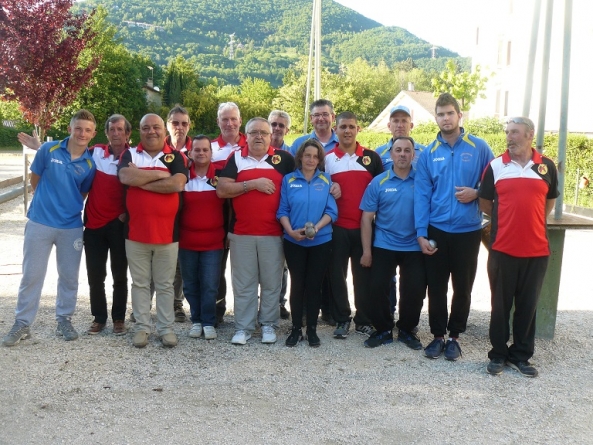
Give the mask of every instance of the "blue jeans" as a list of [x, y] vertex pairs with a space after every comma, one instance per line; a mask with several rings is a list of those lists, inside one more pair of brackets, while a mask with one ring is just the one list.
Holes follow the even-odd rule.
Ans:
[[220, 277], [221, 261], [224, 249], [208, 251], [196, 251], [179, 248], [179, 256], [184, 294], [190, 306], [191, 318], [192, 323], [200, 323], [206, 326], [214, 326], [216, 323], [216, 303]]

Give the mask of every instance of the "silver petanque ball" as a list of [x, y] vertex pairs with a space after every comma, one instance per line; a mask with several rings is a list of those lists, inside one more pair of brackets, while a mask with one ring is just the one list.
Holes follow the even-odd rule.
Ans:
[[311, 238], [315, 237], [316, 233], [314, 224], [311, 222], [307, 222], [305, 225], [305, 235], [307, 238]]
[[432, 246], [430, 247], [434, 249], [438, 246], [437, 245], [436, 241], [431, 239], [431, 240], [428, 241], [430, 246]]

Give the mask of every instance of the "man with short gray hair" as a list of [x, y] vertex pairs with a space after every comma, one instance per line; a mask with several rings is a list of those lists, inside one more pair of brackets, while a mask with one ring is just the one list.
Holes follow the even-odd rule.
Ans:
[[[506, 129], [507, 151], [490, 162], [483, 174], [478, 192], [480, 209], [492, 217], [491, 246], [488, 261], [488, 272], [490, 283], [492, 308], [489, 333], [492, 348], [487, 355], [491, 360], [486, 370], [492, 375], [501, 374], [505, 364], [527, 377], [537, 377], [538, 370], [528, 361], [533, 356], [537, 305], [548, 263], [550, 252], [546, 223], [546, 218], [552, 209], [559, 194], [556, 166], [552, 160], [538, 153], [532, 146], [534, 135], [534, 123], [526, 117], [509, 118]], [[510, 312], [514, 305], [514, 313], [512, 323], [513, 345], [507, 346], [510, 335]]]
[[[262, 324], [262, 343], [275, 343], [277, 338], [274, 330], [278, 327], [279, 311], [278, 303], [281, 287], [282, 268], [284, 261], [282, 238], [282, 228], [275, 216], [279, 206], [281, 185], [283, 177], [294, 170], [295, 164], [294, 159], [287, 151], [277, 150], [270, 146], [271, 136], [271, 127], [267, 120], [259, 116], [250, 120], [246, 125], [247, 145], [234, 153], [219, 176], [217, 191], [218, 197], [231, 199], [234, 212], [229, 234], [236, 331], [230, 343], [244, 345], [254, 332], [257, 319]], [[258, 294], [260, 303], [258, 312]]]
[[225, 162], [234, 151], [238, 150], [246, 145], [246, 136], [240, 132], [242, 121], [239, 108], [235, 102], [226, 102], [219, 105], [217, 113], [217, 124], [221, 132], [219, 136], [212, 141], [212, 147], [213, 153], [212, 162]]

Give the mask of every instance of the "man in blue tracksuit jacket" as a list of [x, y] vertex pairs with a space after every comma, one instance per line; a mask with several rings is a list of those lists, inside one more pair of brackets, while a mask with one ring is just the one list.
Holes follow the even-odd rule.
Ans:
[[[429, 323], [434, 339], [425, 349], [425, 356], [436, 359], [444, 352], [447, 360], [457, 360], [462, 353], [458, 341], [459, 334], [465, 331], [471, 303], [471, 293], [476, 272], [481, 235], [481, 213], [478, 208], [477, 191], [482, 173], [494, 156], [486, 141], [466, 133], [459, 125], [461, 114], [456, 98], [445, 92], [436, 101], [436, 121], [440, 129], [436, 139], [422, 153], [417, 163], [414, 202], [415, 224], [419, 244], [426, 257], [427, 278], [429, 302]], [[450, 317], [448, 317], [447, 296], [449, 276], [452, 280], [453, 292]], [[448, 329], [449, 339], [445, 345], [444, 337]], [[428, 241], [436, 241], [436, 248]]]

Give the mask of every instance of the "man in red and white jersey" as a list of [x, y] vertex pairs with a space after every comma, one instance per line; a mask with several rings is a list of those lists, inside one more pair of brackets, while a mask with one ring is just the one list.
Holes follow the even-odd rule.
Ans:
[[[262, 343], [275, 343], [280, 310], [278, 305], [284, 260], [282, 241], [282, 228], [276, 217], [280, 199], [280, 190], [283, 177], [294, 170], [295, 164], [291, 154], [282, 150], [275, 150], [271, 145], [271, 127], [266, 119], [258, 117], [250, 120], [246, 125], [247, 145], [233, 154], [220, 174], [217, 189], [218, 197], [232, 199], [233, 213], [229, 235], [234, 297], [235, 325], [236, 331], [231, 343], [244, 345], [254, 332], [257, 318], [262, 326]], [[260, 298], [259, 318], [258, 315], [258, 294]]]
[[[534, 352], [535, 325], [536, 309], [550, 253], [545, 219], [552, 209], [559, 193], [556, 167], [553, 161], [543, 156], [533, 149], [534, 123], [524, 116], [509, 119], [506, 130], [507, 150], [504, 154], [492, 160], [483, 173], [482, 180], [478, 193], [480, 209], [492, 217], [491, 248], [488, 260], [488, 272], [490, 283], [492, 308], [489, 334], [492, 348], [488, 354], [490, 361], [487, 367], [488, 374], [496, 375], [502, 373], [505, 364], [528, 377], [538, 376], [538, 370], [528, 362]], [[506, 344], [510, 337], [509, 319], [513, 303], [515, 308], [512, 325], [513, 343], [510, 347]]]
[[181, 207], [181, 194], [188, 177], [188, 172], [184, 155], [166, 143], [166, 133], [164, 121], [157, 114], [146, 114], [140, 122], [140, 144], [135, 148], [131, 148], [124, 152], [120, 159], [118, 174], [121, 182], [126, 186], [126, 208], [128, 216], [126, 250], [130, 272], [132, 279], [132, 306], [136, 323], [133, 345], [140, 348], [146, 347], [151, 330], [150, 319], [151, 298], [150, 285], [152, 279], [156, 291], [157, 331], [164, 346], [173, 347], [177, 345], [177, 337], [173, 331], [174, 315], [173, 304], [174, 296], [173, 285], [178, 253], [178, 218]]
[[223, 167], [231, 154], [247, 144], [246, 135], [240, 132], [242, 121], [239, 108], [235, 102], [226, 102], [219, 104], [217, 115], [217, 124], [221, 133], [216, 139], [212, 140], [212, 152], [213, 150], [212, 162], [218, 164]]
[[[212, 147], [212, 162], [217, 169], [223, 169], [230, 155], [243, 147], [247, 144], [246, 136], [240, 132], [242, 121], [239, 108], [235, 102], [226, 102], [219, 104], [217, 115], [217, 124], [220, 130], [220, 135], [215, 139], [211, 141]], [[226, 311], [226, 301], [227, 285], [225, 276], [227, 263], [229, 254], [228, 243], [225, 242], [225, 246], [221, 260], [220, 279], [216, 307], [217, 324], [224, 322], [224, 315]], [[228, 221], [229, 205], [225, 206], [225, 221]], [[228, 233], [228, 227], [224, 228]]]
[[334, 338], [345, 338], [349, 332], [351, 317], [351, 310], [348, 298], [348, 290], [346, 282], [348, 264], [350, 260], [353, 281], [355, 305], [357, 310], [354, 320], [357, 332], [369, 336], [372, 332], [369, 319], [360, 310], [365, 293], [368, 289], [371, 269], [361, 266], [361, 258], [363, 254], [360, 226], [362, 212], [359, 208], [364, 191], [373, 178], [383, 171], [381, 158], [376, 152], [363, 147], [357, 142], [356, 137], [360, 130], [355, 113], [346, 111], [339, 114], [336, 119], [336, 133], [339, 143], [325, 155], [325, 170], [331, 177], [331, 181], [341, 185], [341, 197], [336, 200], [338, 208], [338, 218], [333, 224], [332, 247], [332, 256], [329, 268], [329, 277], [333, 302], [331, 308], [332, 316], [337, 324], [334, 333]]
[[[191, 122], [188, 111], [177, 103], [169, 112], [167, 116], [167, 130], [169, 134], [166, 140], [167, 144], [186, 155], [192, 149], [192, 141], [188, 134], [191, 127]], [[183, 308], [183, 303], [185, 299], [183, 291], [183, 283], [179, 263], [177, 263], [174, 282], [174, 300], [175, 322], [185, 322], [186, 318], [186, 314]]]

